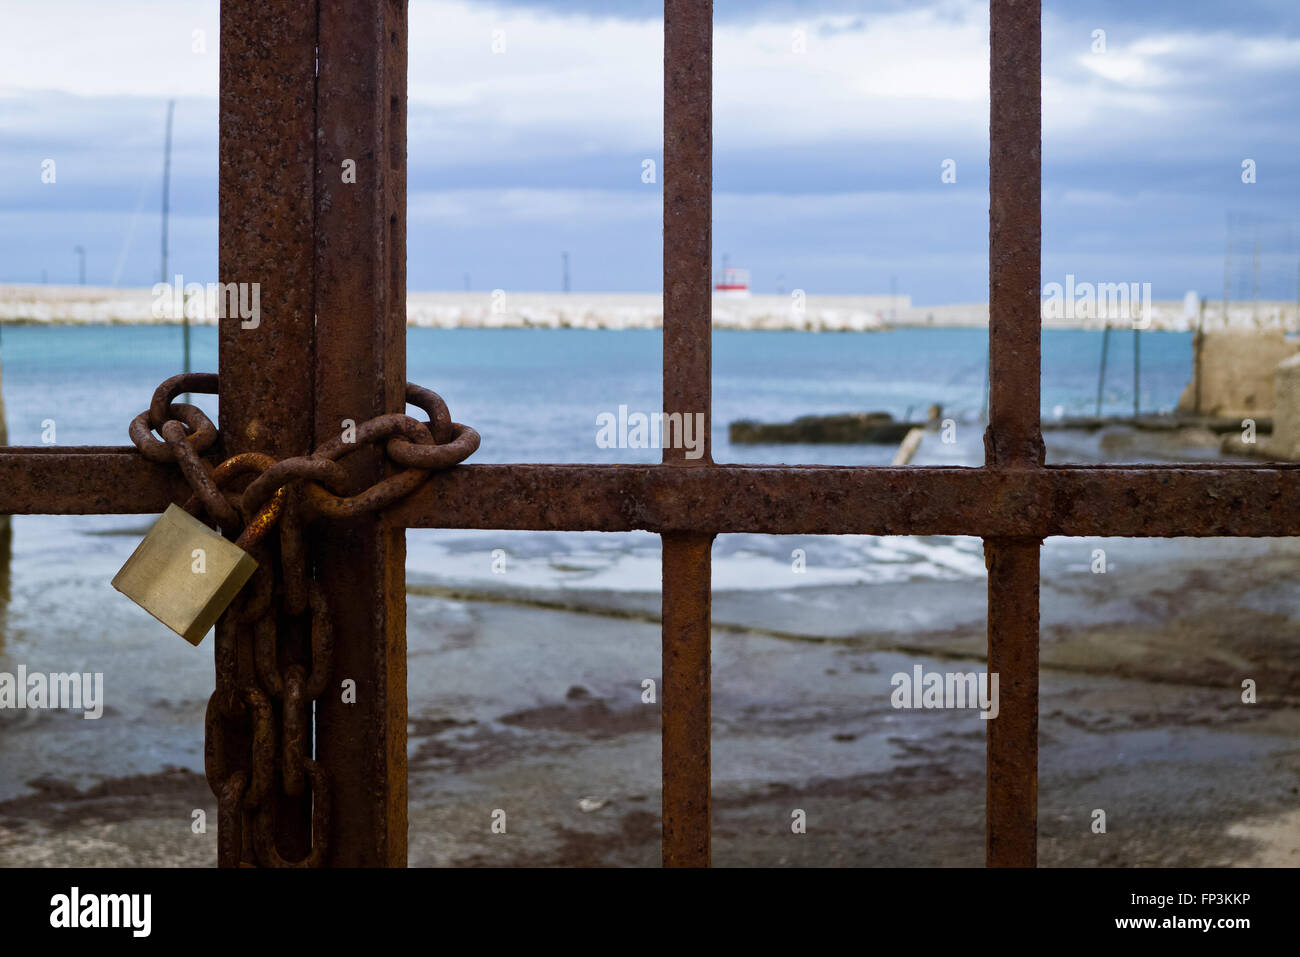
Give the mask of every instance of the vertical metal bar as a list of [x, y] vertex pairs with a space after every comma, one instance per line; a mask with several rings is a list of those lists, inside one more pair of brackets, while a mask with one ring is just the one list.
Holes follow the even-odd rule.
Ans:
[[664, 867], [708, 867], [711, 862], [711, 557], [712, 535], [694, 534], [663, 535], [662, 634], [662, 861]]
[[[664, 65], [663, 372], [664, 412], [680, 414], [700, 443], [698, 457], [682, 443], [664, 442], [663, 462], [683, 467], [712, 465], [709, 433], [711, 420], [712, 0], [664, 0]], [[710, 736], [711, 534], [664, 534], [663, 538], [662, 634], [663, 654], [662, 722], [662, 854], [665, 867], [707, 867], [710, 863], [711, 786]]]
[[[0, 517], [0, 636], [7, 632], [7, 615], [10, 599], [13, 530], [11, 516], [3, 513]], [[8, 434], [2, 384], [0, 384], [0, 452], [8, 446]], [[2, 353], [3, 322], [0, 318], [0, 353]], [[0, 368], [0, 381], [4, 377]]]
[[1140, 415], [1140, 329], [1134, 327], [1133, 332], [1133, 386], [1134, 390], [1133, 405], [1133, 415], [1135, 424]]
[[991, 0], [990, 245], [990, 426], [985, 438], [988, 466], [1041, 466], [1044, 453], [1040, 428], [1041, 254], [1041, 37], [1040, 0]]
[[[1194, 353], [1194, 411], [1197, 416], [1202, 415], [1202, 350], [1204, 338], [1204, 329], [1207, 298], [1201, 298], [1199, 305], [1198, 323], [1194, 335], [1193, 343]], [[1297, 314], [1300, 315], [1300, 307]]]
[[[1043, 466], [1044, 454], [1040, 425], [1041, 274], [1041, 0], [990, 0], [990, 420], [985, 439], [987, 468], [1032, 469]], [[1031, 539], [987, 539], [985, 545], [988, 570], [988, 670], [999, 677], [999, 713], [987, 728], [986, 863], [990, 866], [1033, 866], [1036, 862], [1037, 774], [1039, 541]]]
[[[711, 420], [712, 90], [712, 0], [665, 0], [663, 283], [664, 411], [703, 414], [707, 442]], [[708, 452], [698, 459], [686, 459], [686, 449], [664, 449], [665, 464], [707, 464], [712, 460]]]
[[[172, 148], [174, 112], [176, 100], [172, 99], [168, 103], [165, 135], [161, 214], [161, 258], [160, 283], [170, 283], [171, 279], [168, 274], [171, 159]], [[182, 369], [186, 375], [192, 371], [191, 358], [191, 338], [190, 319], [187, 309], [182, 309], [182, 350], [183, 354]], [[187, 393], [182, 396], [181, 401], [188, 404], [191, 400], [191, 396]]]
[[998, 675], [998, 716], [987, 722], [986, 767], [986, 864], [991, 867], [1031, 867], [1036, 865], [1039, 645], [1039, 540], [986, 539], [985, 548], [988, 577], [988, 675]]
[[[160, 283], [170, 283], [168, 260], [169, 244], [168, 238], [170, 195], [170, 177], [172, 140], [175, 100], [168, 101], [167, 117], [166, 121], [161, 216], [161, 258]], [[187, 353], [185, 372], [190, 372]]]
[[234, 316], [221, 319], [219, 327], [220, 427], [227, 455], [256, 450], [279, 456], [302, 455], [311, 448], [312, 383], [309, 356], [314, 338], [312, 251], [316, 0], [294, 0], [271, 7], [258, 0], [222, 0], [221, 13], [219, 212], [219, 274], [224, 282], [259, 283], [260, 315], [256, 323]]
[[[1257, 238], [1253, 248], [1253, 267], [1252, 296], [1253, 300], [1252, 313], [1252, 321], [1258, 323], [1259, 289], [1259, 268], [1260, 246]], [[1258, 234], [1258, 224], [1256, 224], [1255, 229], [1256, 237]]]
[[1225, 247], [1225, 271], [1223, 317], [1224, 329], [1229, 325], [1231, 286], [1231, 260], [1232, 214], [1229, 210], [1225, 215], [1225, 232], [1227, 236]]
[[[321, 0], [317, 96], [316, 239], [316, 284], [315, 439], [320, 442], [339, 437], [347, 419], [356, 422], [405, 409], [406, 309], [406, 128], [407, 0]], [[331, 780], [334, 823], [327, 863], [332, 866], [405, 866], [407, 852], [405, 574], [405, 531], [373, 516], [323, 523], [312, 540], [317, 574], [330, 597], [335, 626], [334, 682], [317, 703], [317, 753]], [[344, 458], [356, 488], [367, 486], [385, 474], [381, 451], [367, 448]], [[356, 681], [356, 703], [344, 703], [338, 689], [343, 679]]]
[[[219, 277], [223, 283], [259, 284], [259, 316], [246, 319], [237, 314], [219, 319], [220, 427], [226, 455], [258, 450], [279, 457], [304, 454], [311, 448], [313, 308], [312, 253], [316, 0], [291, 0], [271, 6], [257, 0], [223, 0], [220, 12]], [[309, 816], [301, 802], [285, 802], [277, 813], [279, 846], [286, 854], [297, 855], [310, 843]], [[238, 866], [239, 849], [222, 840], [221, 866]], [[253, 663], [245, 653], [237, 663], [240, 685], [252, 682]], [[224, 631], [235, 626], [225, 620], [217, 626]]]
[[1108, 319], [1104, 324], [1098, 380], [1095, 416], [1100, 419], [1102, 415], [1103, 400], [1110, 330]]

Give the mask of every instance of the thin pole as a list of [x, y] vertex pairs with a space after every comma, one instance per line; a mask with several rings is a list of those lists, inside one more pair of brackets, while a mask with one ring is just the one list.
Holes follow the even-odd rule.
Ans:
[[1140, 409], [1140, 330], [1136, 326], [1133, 330], [1134, 336], [1133, 342], [1134, 356], [1133, 377], [1134, 389], [1134, 421], [1138, 420]]
[[1252, 292], [1253, 301], [1252, 310], [1252, 320], [1257, 323], [1258, 319], [1259, 291], [1259, 261], [1260, 245], [1257, 239], [1253, 247], [1253, 269]]
[[982, 402], [981, 421], [987, 424], [989, 420], [989, 394], [990, 390], [989, 373], [989, 368], [990, 362], [989, 353], [986, 348], [986, 361], [985, 365], [982, 391], [983, 393]]
[[[170, 172], [173, 120], [175, 100], [170, 100], [168, 104], [166, 124], [164, 163], [162, 195], [161, 252], [161, 268], [160, 281], [164, 283], [168, 282], [168, 246]], [[186, 372], [190, 368], [187, 363]]]
[[1226, 230], [1227, 234], [1225, 253], [1225, 273], [1223, 319], [1225, 329], [1229, 323], [1230, 290], [1231, 268], [1231, 215], [1228, 213]]
[[1198, 325], [1194, 335], [1194, 411], [1197, 416], [1201, 415], [1202, 409], [1202, 398], [1201, 375], [1202, 352], [1206, 306], [1206, 299], [1200, 301]]
[[[161, 229], [161, 257], [160, 280], [163, 284], [168, 282], [170, 179], [172, 140], [175, 99], [168, 101], [165, 138], [164, 164], [162, 192]], [[182, 307], [183, 371], [187, 374], [192, 371], [191, 352], [191, 334], [187, 307]], [[182, 401], [188, 403], [190, 398], [188, 393], [182, 396]]]
[[1095, 415], [1099, 420], [1102, 414], [1103, 392], [1106, 372], [1108, 351], [1108, 342], [1111, 329], [1108, 320], [1104, 326], [1097, 388], [1096, 409]]

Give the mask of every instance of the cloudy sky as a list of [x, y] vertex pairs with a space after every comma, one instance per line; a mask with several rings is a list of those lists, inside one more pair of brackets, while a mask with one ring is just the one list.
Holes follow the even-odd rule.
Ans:
[[[756, 291], [888, 292], [891, 282], [922, 304], [981, 301], [987, 297], [988, 0], [717, 0], [715, 38], [715, 260], [750, 268]], [[1046, 0], [1044, 7], [1044, 280], [1151, 281], [1158, 297], [1176, 298], [1192, 287], [1216, 298], [1223, 294], [1225, 247], [1231, 236], [1234, 299], [1251, 294], [1258, 242], [1260, 295], [1293, 300], [1300, 263], [1300, 4], [1293, 0]], [[643, 161], [661, 156], [662, 5], [648, 0], [411, 0], [408, 281], [412, 289], [559, 289], [562, 251], [569, 254], [575, 291], [658, 291], [661, 278], [659, 183], [642, 183]], [[171, 265], [191, 282], [216, 279], [218, 2], [202, 0], [0, 0], [0, 281], [76, 281], [78, 245], [85, 247], [89, 283], [145, 286], [158, 279], [162, 149], [167, 99], [176, 103]], [[56, 161], [56, 183], [41, 183], [42, 161]], [[944, 160], [956, 161], [956, 183], [940, 182]], [[1257, 183], [1241, 182], [1245, 159], [1256, 161]], [[796, 30], [806, 35], [806, 53], [792, 49]], [[503, 31], [505, 50], [493, 52], [493, 31]], [[1094, 51], [1096, 30], [1105, 30], [1105, 52]]]

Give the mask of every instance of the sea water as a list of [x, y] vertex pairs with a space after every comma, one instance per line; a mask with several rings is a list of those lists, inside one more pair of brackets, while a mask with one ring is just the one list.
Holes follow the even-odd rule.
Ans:
[[[154, 772], [166, 764], [202, 768], [202, 708], [212, 687], [210, 641], [196, 651], [111, 588], [109, 581], [141, 538], [153, 515], [16, 516], [11, 578], [0, 577], [0, 671], [104, 672], [104, 721], [87, 721], [66, 712], [4, 711], [0, 737], [0, 800], [25, 792], [29, 781], [50, 773], [86, 786], [99, 776]], [[714, 342], [714, 459], [721, 463], [887, 464], [893, 446], [730, 446], [725, 426], [739, 417], [781, 422], [805, 414], [869, 411], [919, 418], [935, 402], [957, 421], [958, 444], [940, 447], [953, 464], [979, 464], [987, 337], [981, 330], [928, 328], [864, 334], [718, 332]], [[473, 425], [484, 437], [473, 462], [584, 462], [608, 464], [656, 461], [657, 450], [599, 447], [597, 418], [622, 406], [649, 413], [661, 408], [661, 335], [657, 331], [411, 329], [408, 340], [408, 378], [443, 394], [455, 420]], [[654, 613], [660, 581], [658, 536], [646, 533], [413, 530], [407, 535], [412, 614], [431, 620], [422, 591], [455, 588], [456, 600], [444, 600], [436, 620], [461, 613], [489, 628], [495, 620], [463, 597], [507, 590], [515, 600], [592, 607], [610, 603]], [[178, 327], [4, 327], [0, 355], [11, 444], [126, 445], [128, 421], [147, 407], [156, 384], [183, 368]], [[713, 586], [719, 593], [769, 591], [780, 601], [808, 595], [814, 609], [840, 602], [809, 585], [870, 601], [871, 589], [909, 582], [974, 585], [985, 573], [981, 542], [967, 537], [777, 536], [719, 535], [714, 547]], [[1095, 400], [1100, 334], [1052, 331], [1044, 334], [1043, 412], [1089, 413]], [[1187, 335], [1148, 332], [1142, 342], [1144, 409], [1172, 408], [1191, 370], [1191, 342]], [[1129, 336], [1112, 336], [1105, 412], [1131, 409]], [[218, 357], [214, 328], [193, 329], [193, 369], [214, 371]], [[945, 627], [941, 608], [925, 606], [907, 612], [914, 627]], [[428, 654], [437, 637], [416, 626], [407, 636], [411, 656]], [[86, 731], [89, 726], [112, 728], [111, 739]], [[215, 418], [212, 397], [195, 398]], [[620, 618], [610, 618], [610, 638], [618, 638]]]
[[[656, 330], [498, 329], [411, 329], [408, 333], [408, 378], [443, 395], [455, 419], [478, 428], [484, 440], [475, 462], [654, 462], [656, 451], [598, 447], [597, 416], [624, 406], [649, 413], [661, 408], [662, 335]], [[731, 446], [726, 426], [734, 420], [787, 421], [799, 415], [883, 411], [900, 418], [924, 419], [927, 406], [938, 403], [958, 422], [976, 422], [985, 407], [987, 331], [962, 328], [901, 328], [881, 333], [715, 332], [713, 347], [713, 457], [719, 463], [888, 464], [895, 450], [889, 446]], [[39, 445], [52, 419], [58, 445], [127, 445], [127, 423], [147, 406], [155, 385], [182, 369], [182, 330], [176, 326], [9, 326], [0, 333], [0, 358], [11, 445]], [[1102, 340], [1099, 330], [1046, 330], [1043, 334], [1041, 411], [1044, 417], [1090, 415], [1095, 411]], [[1171, 411], [1192, 374], [1191, 333], [1146, 332], [1141, 335], [1140, 404], [1144, 412]], [[1111, 332], [1102, 413], [1128, 415], [1133, 409], [1133, 333]], [[216, 372], [217, 338], [213, 327], [192, 328], [192, 368]], [[196, 403], [213, 413], [217, 403], [200, 396]]]
[[[718, 463], [886, 465], [895, 453], [894, 445], [731, 445], [726, 425], [741, 418], [773, 422], [814, 414], [883, 410], [900, 419], [923, 419], [929, 404], [941, 404], [960, 437], [942, 464], [980, 465], [987, 355], [987, 332], [962, 328], [901, 328], [879, 334], [716, 331], [713, 362], [713, 457]], [[602, 447], [599, 420], [625, 408], [650, 414], [662, 408], [662, 336], [658, 330], [411, 329], [408, 334], [408, 378], [442, 394], [456, 420], [476, 427], [484, 439], [473, 463], [651, 463], [661, 458], [658, 449]], [[127, 445], [127, 423], [147, 406], [156, 384], [183, 368], [182, 331], [179, 326], [12, 326], [2, 330], [3, 387], [11, 445]], [[650, 590], [658, 587], [658, 537], [649, 534], [551, 533], [462, 530], [409, 534], [408, 572], [412, 581], [462, 584], [496, 581], [491, 554], [508, 554], [510, 583], [532, 587]], [[714, 556], [716, 588], [881, 582], [905, 578], [984, 574], [977, 541], [847, 536], [823, 542], [839, 556], [790, 579], [787, 542], [766, 535], [721, 537]], [[36, 546], [56, 570], [103, 549], [122, 561], [148, 521], [135, 515], [17, 518], [18, 551]], [[1102, 335], [1097, 331], [1049, 330], [1043, 333], [1042, 415], [1091, 415], [1095, 410]], [[1141, 387], [1144, 411], [1172, 410], [1191, 373], [1191, 335], [1150, 331], [1141, 337]], [[1132, 410], [1133, 335], [1112, 332], [1102, 412], [1121, 415]], [[218, 359], [215, 328], [192, 328], [192, 368], [214, 371]], [[218, 402], [208, 395], [192, 398], [215, 419]]]

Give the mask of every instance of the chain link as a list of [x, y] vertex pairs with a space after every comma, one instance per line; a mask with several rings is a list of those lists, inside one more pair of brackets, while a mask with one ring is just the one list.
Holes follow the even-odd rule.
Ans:
[[[258, 569], [227, 612], [217, 630], [214, 652], [216, 679], [205, 717], [205, 774], [219, 805], [219, 866], [318, 867], [328, 852], [331, 795], [328, 775], [310, 754], [312, 708], [329, 684], [333, 655], [333, 630], [328, 597], [311, 573], [304, 538], [305, 524], [321, 517], [351, 517], [379, 511], [423, 485], [431, 473], [457, 465], [476, 450], [481, 439], [473, 429], [452, 421], [445, 402], [435, 392], [407, 383], [406, 399], [429, 415], [427, 423], [403, 414], [383, 414], [320, 446], [312, 454], [280, 460], [259, 452], [240, 453], [213, 466], [206, 456], [218, 447], [218, 430], [198, 407], [172, 401], [182, 393], [219, 394], [219, 377], [214, 373], [175, 375], [157, 388], [149, 409], [133, 419], [128, 433], [141, 454], [153, 462], [176, 462], [192, 491], [185, 510], [215, 525], [258, 560]], [[275, 842], [276, 782], [287, 799], [311, 800], [311, 848], [300, 861], [285, 860]], [[399, 469], [365, 489], [349, 492], [350, 474], [340, 460], [363, 447], [377, 447]], [[241, 492], [233, 490], [249, 474]], [[278, 525], [278, 538], [268, 535]]]

